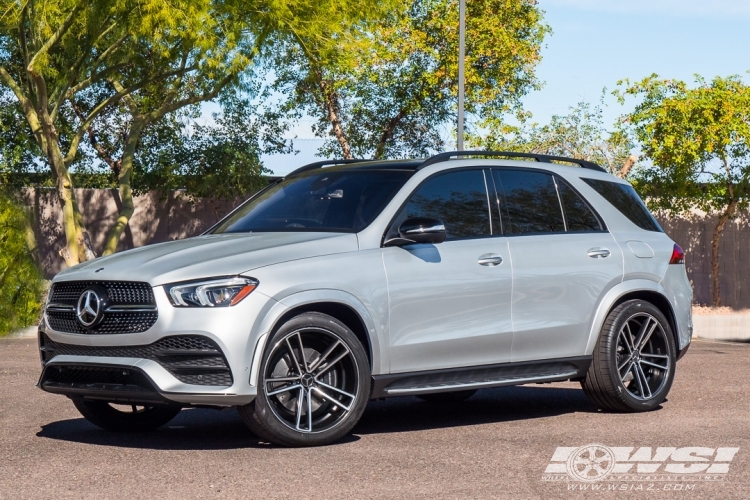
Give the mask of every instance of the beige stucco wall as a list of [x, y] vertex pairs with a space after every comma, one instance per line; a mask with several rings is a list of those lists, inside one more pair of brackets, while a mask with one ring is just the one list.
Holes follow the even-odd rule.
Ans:
[[[154, 191], [135, 198], [135, 212], [120, 241], [120, 250], [197, 235], [204, 231], [237, 204], [241, 200], [230, 201], [203, 199], [192, 202], [180, 192], [173, 192], [164, 198]], [[710, 239], [716, 219], [697, 213], [690, 217], [677, 218], [657, 217], [665, 230], [686, 252], [687, 270], [695, 291], [695, 304], [710, 304]], [[743, 220], [727, 224], [721, 241], [721, 290], [723, 305], [737, 309], [750, 308], [750, 224]], [[24, 196], [25, 202], [32, 207], [37, 222], [35, 230], [43, 258], [42, 267], [49, 278], [61, 270], [64, 264], [57, 251], [65, 245], [62, 229], [62, 217], [56, 192], [51, 189], [26, 190]], [[97, 189], [76, 189], [76, 196], [97, 253], [101, 253], [107, 232], [115, 220], [119, 204], [117, 190]]]

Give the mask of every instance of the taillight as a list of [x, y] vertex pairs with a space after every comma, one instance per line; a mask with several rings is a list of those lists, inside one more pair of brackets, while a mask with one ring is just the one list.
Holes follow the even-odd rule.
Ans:
[[672, 255], [669, 264], [684, 264], [685, 260], [685, 254], [679, 245], [675, 244], [674, 246]]

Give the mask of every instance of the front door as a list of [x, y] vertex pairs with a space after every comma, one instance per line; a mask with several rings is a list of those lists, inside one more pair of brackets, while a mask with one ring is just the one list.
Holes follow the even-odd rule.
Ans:
[[425, 180], [415, 191], [392, 225], [388, 235], [395, 235], [401, 222], [409, 217], [430, 217], [440, 219], [446, 226], [446, 241], [437, 245], [425, 244], [382, 248], [389, 289], [391, 373], [395, 373], [491, 364], [510, 361], [512, 334], [511, 315], [512, 277], [507, 239], [499, 234], [499, 223], [489, 209], [487, 185], [492, 183], [483, 169], [464, 169], [441, 172]]

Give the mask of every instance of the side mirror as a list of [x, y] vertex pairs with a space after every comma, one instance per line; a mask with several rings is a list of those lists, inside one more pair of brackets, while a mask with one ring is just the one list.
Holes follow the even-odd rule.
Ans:
[[405, 220], [399, 227], [399, 237], [390, 239], [384, 243], [384, 246], [401, 246], [416, 243], [430, 243], [435, 244], [442, 243], [446, 237], [446, 231], [443, 222], [438, 219], [421, 217], [416, 217]]

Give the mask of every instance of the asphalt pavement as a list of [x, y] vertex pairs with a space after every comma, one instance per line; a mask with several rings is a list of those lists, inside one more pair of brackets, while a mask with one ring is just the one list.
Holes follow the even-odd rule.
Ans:
[[[685, 358], [678, 363], [675, 381], [668, 400], [656, 411], [640, 414], [617, 414], [598, 411], [586, 398], [576, 382], [482, 390], [462, 404], [436, 405], [408, 397], [371, 402], [352, 435], [335, 445], [310, 449], [285, 449], [260, 442], [244, 426], [235, 410], [186, 409], [167, 426], [147, 434], [112, 434], [85, 422], [66, 397], [48, 394], [34, 387], [40, 371], [35, 339], [0, 339], [0, 499], [282, 498], [286, 499], [389, 498], [750, 498], [750, 344], [696, 340]], [[581, 480], [569, 472], [575, 464], [593, 457], [605, 468], [597, 480]]]

